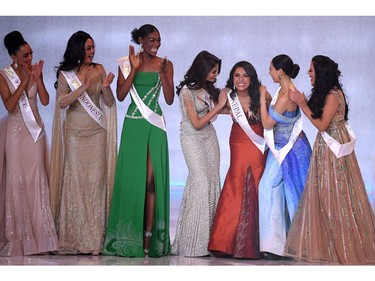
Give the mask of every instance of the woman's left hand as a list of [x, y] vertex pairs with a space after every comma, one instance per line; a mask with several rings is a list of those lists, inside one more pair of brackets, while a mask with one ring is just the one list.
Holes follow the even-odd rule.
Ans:
[[168, 58], [165, 56], [161, 61], [159, 65], [160, 66], [159, 73], [162, 74], [166, 73], [167, 71], [168, 62]]
[[297, 90], [295, 91], [289, 90], [288, 93], [288, 97], [293, 101], [300, 107], [305, 105], [306, 103], [307, 105], [307, 99], [304, 94]]
[[114, 79], [115, 75], [111, 72], [110, 71], [103, 82], [103, 85], [101, 85], [105, 88], [108, 88], [110, 86]]

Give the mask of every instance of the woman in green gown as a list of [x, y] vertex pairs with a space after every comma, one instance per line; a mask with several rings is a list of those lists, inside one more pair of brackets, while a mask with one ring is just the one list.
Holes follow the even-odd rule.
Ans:
[[161, 45], [160, 33], [155, 26], [147, 24], [131, 32], [132, 42], [141, 46], [139, 53], [135, 54], [134, 47], [129, 45], [129, 57], [119, 58], [119, 71], [116, 91], [118, 99], [122, 102], [130, 92], [132, 98], [124, 122], [117, 164], [112, 202], [105, 242], [104, 254], [132, 257], [141, 257], [146, 256], [159, 257], [170, 253], [169, 223], [169, 190], [170, 186], [169, 177], [168, 145], [164, 119], [158, 101], [160, 90], [163, 90], [165, 100], [168, 105], [172, 104], [174, 99], [173, 64], [165, 58], [158, 57], [157, 52]]

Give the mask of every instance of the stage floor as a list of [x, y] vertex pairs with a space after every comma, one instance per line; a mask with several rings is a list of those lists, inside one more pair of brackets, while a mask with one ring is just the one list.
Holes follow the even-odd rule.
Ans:
[[[17, 266], [23, 265], [40, 266], [105, 266], [154, 266], [241, 266], [288, 266], [297, 267], [301, 266], [305, 267], [316, 266], [316, 264], [301, 262], [296, 262], [292, 260], [248, 260], [242, 259], [220, 258], [211, 256], [207, 257], [183, 257], [172, 255], [159, 258], [129, 258], [114, 256], [110, 256], [72, 255], [51, 255], [16, 256], [18, 257], [0, 257], [0, 274], [7, 264]], [[176, 223], [183, 192], [183, 187], [177, 187], [175, 186], [171, 188], [171, 201], [170, 230], [171, 242], [174, 239]], [[373, 265], [371, 268], [375, 269]]]

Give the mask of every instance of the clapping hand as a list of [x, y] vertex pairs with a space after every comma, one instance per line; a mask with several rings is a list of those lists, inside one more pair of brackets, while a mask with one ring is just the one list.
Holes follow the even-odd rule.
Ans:
[[140, 56], [140, 53], [135, 54], [134, 47], [135, 46], [131, 45], [129, 47], [129, 58], [130, 64], [132, 69], [134, 69], [138, 70], [140, 67], [142, 63], [142, 56]]
[[115, 75], [111, 72], [110, 71], [103, 82], [103, 85], [101, 85], [105, 88], [108, 88], [110, 86], [114, 79]]
[[293, 101], [300, 107], [306, 104], [307, 104], [307, 99], [304, 94], [297, 90], [295, 91], [289, 90], [288, 93], [288, 97]]
[[160, 65], [160, 71], [158, 72], [165, 72], [167, 71], [167, 67], [168, 63], [169, 62], [167, 57], [166, 56], [161, 60]]

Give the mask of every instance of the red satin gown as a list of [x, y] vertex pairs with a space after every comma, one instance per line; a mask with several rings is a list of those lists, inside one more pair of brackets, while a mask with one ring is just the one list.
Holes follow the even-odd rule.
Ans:
[[[215, 256], [252, 259], [259, 259], [261, 256], [259, 250], [259, 226], [258, 203], [258, 186], [265, 166], [267, 153], [263, 154], [253, 143], [237, 123], [233, 122], [230, 138], [230, 148], [231, 154], [230, 165], [219, 200], [213, 224], [211, 230], [208, 250]], [[257, 122], [251, 126], [254, 132], [263, 137], [263, 128], [261, 122]]]

